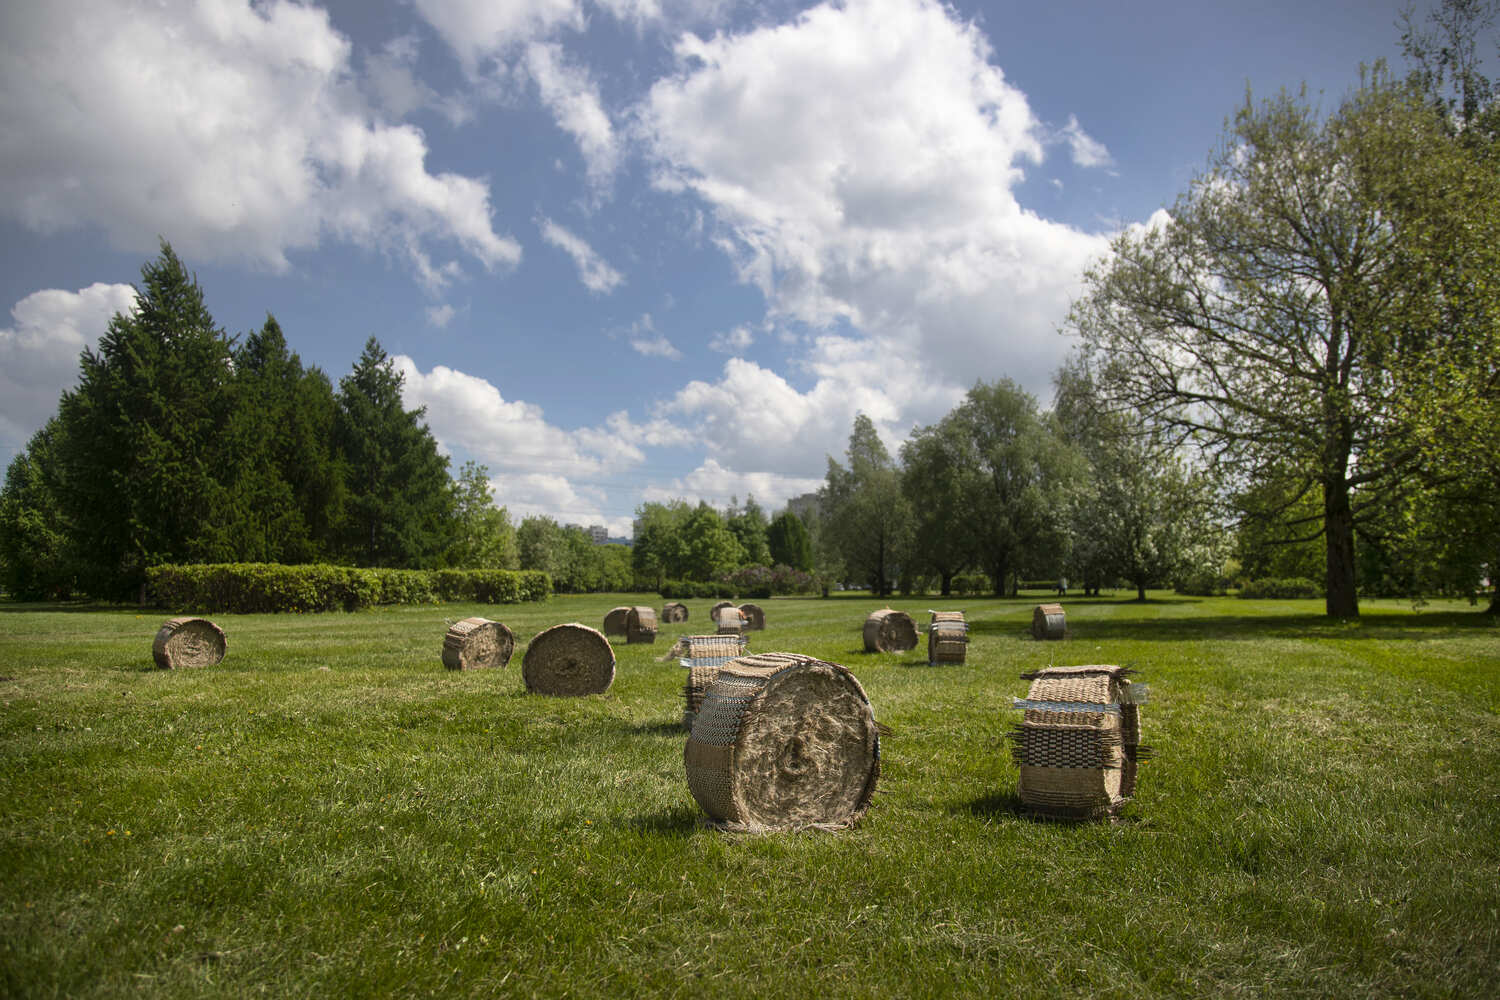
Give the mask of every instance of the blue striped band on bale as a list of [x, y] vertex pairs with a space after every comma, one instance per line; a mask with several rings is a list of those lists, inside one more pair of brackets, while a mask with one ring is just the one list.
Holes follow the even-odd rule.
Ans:
[[457, 622], [448, 629], [443, 642], [442, 661], [449, 670], [459, 670], [502, 668], [508, 664], [514, 650], [514, 636], [511, 630], [501, 623], [480, 617], [470, 617]]
[[523, 680], [528, 692], [558, 696], [579, 696], [606, 692], [612, 683], [615, 671], [615, 655], [609, 642], [601, 632], [579, 623], [567, 623], [550, 627], [537, 634], [529, 644], [522, 663]]
[[724, 665], [706, 690], [683, 755], [690, 790], [715, 827], [747, 832], [845, 828], [857, 822], [869, 808], [880, 772], [879, 732], [868, 697], [851, 672], [843, 666], [796, 653], [765, 653], [742, 656]]
[[155, 637], [152, 650], [154, 662], [162, 669], [214, 666], [221, 662], [227, 651], [227, 641], [224, 631], [211, 620], [190, 616], [182, 616], [169, 619], [163, 623]]
[[684, 686], [684, 728], [690, 730], [698, 712], [703, 695], [723, 664], [744, 654], [749, 643], [744, 635], [701, 635], [680, 637], [667, 657], [680, 656], [680, 662], [688, 671]]

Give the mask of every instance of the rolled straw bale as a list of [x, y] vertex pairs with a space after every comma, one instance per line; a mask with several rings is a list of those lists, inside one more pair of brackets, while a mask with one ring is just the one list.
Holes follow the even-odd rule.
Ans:
[[599, 631], [578, 623], [568, 623], [550, 627], [537, 634], [531, 641], [523, 658], [522, 671], [524, 682], [528, 692], [561, 696], [574, 696], [602, 693], [610, 688], [615, 672], [615, 656], [608, 640]]
[[658, 630], [656, 614], [653, 608], [646, 606], [636, 606], [631, 608], [627, 617], [626, 633], [627, 637], [627, 643], [654, 643]]
[[711, 621], [718, 623], [721, 612], [725, 609], [735, 609], [733, 603], [729, 601], [721, 601], [713, 606], [710, 610], [709, 616]]
[[847, 827], [867, 811], [879, 776], [879, 735], [870, 703], [859, 683], [845, 667], [798, 653], [770, 653], [744, 655], [725, 664], [704, 693], [684, 752], [685, 767], [691, 792], [714, 823], [726, 829], [754, 831]]
[[731, 605], [722, 608], [717, 611], [715, 618], [717, 625], [717, 633], [723, 635], [739, 635], [745, 630], [745, 615], [735, 607]]
[[690, 731], [699, 711], [704, 693], [721, 670], [719, 665], [690, 666], [684, 684], [684, 707], [683, 722], [684, 728]]
[[227, 652], [227, 643], [224, 631], [210, 620], [189, 616], [170, 618], [161, 626], [153, 642], [153, 658], [158, 667], [165, 668], [214, 666], [221, 662]]
[[1140, 745], [1139, 705], [1146, 700], [1146, 686], [1127, 681], [1128, 669], [1108, 664], [1050, 668], [1021, 676], [1032, 681], [1026, 699], [1016, 701], [1015, 707], [1023, 710], [1023, 721], [1009, 733], [1013, 756], [1020, 770], [1018, 791], [1024, 805], [1035, 813], [1058, 818], [1097, 819], [1116, 813], [1135, 792], [1137, 762], [1149, 756], [1150, 749]]
[[1066, 631], [1064, 610], [1060, 604], [1039, 604], [1034, 610], [1031, 628], [1032, 635], [1039, 640], [1060, 640], [1065, 638]]
[[661, 614], [661, 622], [668, 624], [680, 623], [688, 620], [688, 609], [686, 605], [678, 602], [671, 602], [664, 605]]
[[738, 609], [744, 621], [744, 627], [745, 631], [756, 630], [764, 630], [766, 626], [764, 610], [758, 605], [751, 603], [739, 605]]
[[470, 617], [451, 625], [445, 636], [442, 651], [442, 663], [451, 670], [502, 668], [508, 664], [514, 650], [514, 636], [511, 630], [501, 623], [480, 617]]
[[606, 614], [603, 623], [603, 632], [607, 635], [627, 635], [629, 614], [632, 609], [628, 606], [620, 606], [614, 608]]
[[746, 653], [747, 641], [743, 635], [701, 635], [681, 637], [673, 647], [673, 653], [681, 656], [680, 664], [689, 669], [684, 688], [685, 709], [683, 719], [684, 727], [690, 730], [697, 713], [702, 696], [722, 665]]
[[930, 666], [942, 663], [961, 664], [965, 663], [967, 647], [969, 641], [967, 624], [963, 621], [939, 620], [929, 625], [928, 640], [928, 661]]
[[943, 622], [956, 622], [962, 624], [966, 624], [965, 612], [961, 611], [940, 611], [928, 609], [931, 616], [930, 623], [934, 625]]
[[864, 648], [866, 652], [902, 652], [915, 648], [918, 642], [918, 632], [910, 614], [887, 608], [870, 613], [863, 626]]

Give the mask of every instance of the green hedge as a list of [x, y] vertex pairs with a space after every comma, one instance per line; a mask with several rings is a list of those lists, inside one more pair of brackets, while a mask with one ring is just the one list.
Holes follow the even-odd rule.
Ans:
[[452, 601], [491, 603], [514, 603], [545, 600], [551, 593], [551, 579], [542, 572], [497, 570], [413, 570], [367, 569], [330, 565], [232, 564], [162, 565], [147, 569], [147, 586], [151, 601], [158, 606], [183, 610], [244, 613], [350, 611], [378, 605], [419, 604]]
[[660, 596], [669, 599], [729, 599], [738, 596], [735, 585], [726, 581], [687, 581], [683, 580], [673, 581], [669, 580], [664, 582], [659, 589]]
[[1238, 597], [1253, 599], [1284, 599], [1315, 598], [1323, 596], [1322, 589], [1315, 581], [1301, 577], [1291, 578], [1267, 578], [1244, 582], [1239, 589]]

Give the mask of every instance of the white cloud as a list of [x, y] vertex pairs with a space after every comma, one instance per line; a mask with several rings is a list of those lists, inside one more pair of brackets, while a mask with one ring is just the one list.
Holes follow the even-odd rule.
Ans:
[[671, 360], [679, 360], [684, 356], [665, 335], [657, 333], [651, 336], [636, 335], [630, 339], [631, 347], [639, 354], [649, 357], [661, 357]]
[[735, 354], [748, 348], [754, 342], [754, 335], [746, 325], [739, 325], [728, 331], [714, 335], [710, 340], [708, 345], [712, 350], [723, 353]]
[[[245, 0], [145, 4], [60, 0], [45, 4], [7, 4], [0, 7], [0, 211], [38, 232], [97, 226], [121, 249], [153, 251], [160, 234], [186, 256], [249, 260], [277, 269], [288, 267], [288, 254], [336, 239], [397, 254], [419, 269], [436, 248], [463, 253], [490, 270], [511, 267], [520, 259], [520, 244], [494, 230], [487, 183], [457, 174], [428, 172], [426, 138], [414, 127], [371, 120], [366, 102], [353, 85], [349, 42], [331, 27], [326, 10], [281, 0], [253, 5]], [[450, 266], [426, 264], [440, 275]]]
[[8, 456], [22, 450], [31, 436], [55, 413], [60, 394], [77, 383], [80, 353], [87, 347], [94, 347], [115, 314], [134, 312], [137, 292], [129, 285], [97, 283], [76, 292], [54, 289], [36, 291], [17, 302], [11, 310], [13, 326], [0, 329], [0, 448]]
[[1106, 146], [1085, 133], [1074, 115], [1070, 115], [1067, 126], [1061, 132], [1062, 139], [1068, 143], [1074, 164], [1081, 167], [1092, 168], [1112, 166], [1114, 161]]
[[586, 23], [582, 4], [576, 0], [436, 0], [413, 0], [418, 13], [452, 49], [467, 74], [472, 77], [477, 75], [484, 62], [513, 47], [534, 39], [547, 37], [563, 26], [581, 30]]
[[544, 241], [566, 252], [574, 261], [579, 271], [580, 281], [594, 294], [606, 294], [624, 282], [623, 275], [608, 264], [583, 240], [565, 228], [546, 217], [539, 217], [536, 222]]
[[585, 160], [587, 176], [590, 186], [598, 192], [607, 186], [618, 165], [620, 150], [610, 119], [603, 109], [597, 85], [585, 69], [569, 62], [558, 44], [537, 43], [526, 46], [526, 64], [544, 103], [560, 127], [575, 139]]
[[[695, 194], [712, 212], [711, 236], [732, 255], [743, 280], [762, 289], [774, 313], [820, 328], [844, 321], [863, 354], [900, 373], [899, 385], [881, 390], [897, 413], [909, 413], [917, 400], [899, 393], [968, 387], [977, 379], [1010, 376], [1041, 393], [1067, 346], [1057, 334], [1087, 263], [1107, 249], [1107, 239], [1043, 219], [1021, 207], [1012, 192], [1027, 165], [1041, 162], [1049, 132], [995, 64], [981, 32], [932, 0], [851, 0], [845, 5], [821, 4], [786, 24], [706, 39], [687, 34], [677, 42], [678, 71], [656, 83], [639, 109], [641, 135], [656, 158], [658, 187]], [[861, 387], [834, 379], [839, 393]]]
[[710, 457], [687, 475], [673, 480], [668, 485], [648, 487], [642, 494], [645, 501], [668, 502], [675, 499], [685, 499], [691, 503], [706, 502], [711, 506], [724, 508], [733, 497], [741, 501], [752, 495], [768, 513], [782, 507], [787, 499], [817, 490], [825, 481], [821, 478], [793, 477], [768, 472], [748, 473], [736, 472]]
[[388, 41], [379, 51], [366, 54], [363, 61], [364, 87], [378, 107], [393, 119], [402, 119], [418, 110], [431, 108], [442, 115], [455, 127], [466, 124], [475, 117], [475, 111], [470, 101], [459, 97], [440, 95], [416, 76], [416, 66], [419, 49], [418, 39], [410, 34]]
[[438, 306], [428, 307], [425, 312], [428, 325], [437, 328], [446, 328], [456, 314], [454, 307], [448, 303]]

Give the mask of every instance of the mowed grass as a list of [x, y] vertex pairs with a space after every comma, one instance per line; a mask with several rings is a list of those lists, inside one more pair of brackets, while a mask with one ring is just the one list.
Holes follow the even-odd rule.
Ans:
[[[219, 616], [230, 650], [219, 668], [156, 671], [149, 651], [162, 611], [0, 605], [0, 994], [7, 996], [954, 996], [1497, 996], [1500, 981], [1500, 630], [1468, 605], [1367, 603], [1359, 623], [1327, 622], [1318, 603], [1183, 598], [1161, 592], [1148, 601], [1067, 599], [1069, 639], [1041, 644], [1027, 635], [1032, 606], [1047, 598], [891, 601], [925, 625], [929, 606], [966, 609], [973, 634], [965, 666], [927, 667], [924, 647], [903, 655], [862, 652], [861, 622], [882, 603], [866, 596], [764, 601], [769, 628], [751, 635], [751, 649], [803, 651], [851, 667], [888, 730], [876, 802], [859, 827], [844, 832], [735, 837], [704, 828], [684, 776], [680, 666], [658, 660], [678, 634], [706, 631], [708, 601], [691, 601], [689, 622], [665, 627], [655, 646], [615, 643], [618, 676], [607, 695], [565, 700], [525, 695], [519, 669], [527, 639], [547, 625], [576, 620], [598, 627], [609, 608], [643, 596], [560, 597], [539, 606], [434, 606], [315, 616]], [[1034, 822], [1021, 812], [1005, 737], [1025, 670], [1094, 662], [1131, 664], [1151, 687], [1138, 796], [1115, 824]], [[516, 655], [502, 672], [447, 672], [439, 660], [446, 625], [474, 613], [504, 620], [518, 635]]]

